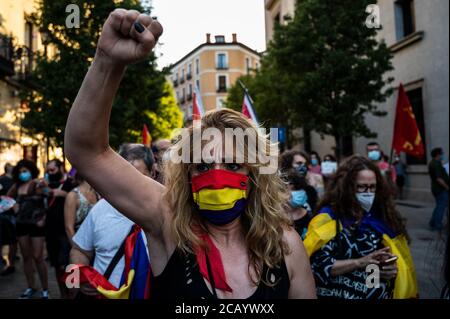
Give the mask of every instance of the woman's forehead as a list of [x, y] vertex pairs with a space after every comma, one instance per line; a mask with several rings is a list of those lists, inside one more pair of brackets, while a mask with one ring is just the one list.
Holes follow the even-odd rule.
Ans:
[[194, 159], [198, 161], [204, 162], [225, 163], [234, 163], [241, 158], [242, 163], [244, 163], [244, 155], [249, 153], [250, 149], [247, 144], [239, 143], [241, 142], [231, 139], [210, 139], [208, 140], [203, 140], [201, 144], [201, 148], [197, 148], [197, 152], [194, 145], [193, 150]]

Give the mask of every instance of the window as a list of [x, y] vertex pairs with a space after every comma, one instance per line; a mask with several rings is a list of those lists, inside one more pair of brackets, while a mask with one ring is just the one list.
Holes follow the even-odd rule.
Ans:
[[223, 36], [216, 36], [215, 39], [216, 39], [216, 43], [225, 43], [225, 37]]
[[30, 22], [26, 22], [25, 27], [25, 47], [26, 45], [29, 49], [33, 49], [33, 24]]
[[248, 58], [246, 58], [246, 71], [248, 75], [250, 72], [251, 67], [250, 64], [250, 59]]
[[200, 89], [200, 81], [198, 80], [196, 80], [196, 86], [198, 89], [199, 91]]
[[227, 92], [227, 77], [224, 75], [222, 75], [218, 77], [218, 92]]
[[193, 91], [192, 84], [189, 84], [188, 88], [188, 92], [187, 99], [188, 101], [192, 100], [192, 95]]
[[[426, 146], [425, 123], [424, 117], [423, 100], [423, 96], [422, 89], [421, 87], [408, 91], [407, 94], [411, 104], [421, 136], [424, 145], [425, 153], [426, 154]], [[418, 159], [414, 157], [407, 155], [407, 165], [421, 165], [426, 164], [426, 156], [422, 159]]]
[[184, 104], [184, 103], [186, 100], [186, 90], [184, 87], [182, 90], [182, 95], [180, 103], [183, 104]]
[[196, 59], [196, 73], [197, 75], [200, 73], [200, 69], [199, 71], [200, 67], [200, 63], [199, 59]]
[[399, 0], [395, 2], [395, 16], [396, 32], [397, 40], [400, 40], [409, 35], [415, 32], [414, 19], [414, 4], [413, 0]]
[[279, 13], [274, 17], [274, 21], [273, 23], [274, 25], [279, 24], [282, 22], [281, 19], [281, 14]]
[[217, 54], [217, 63], [216, 65], [217, 69], [227, 69], [228, 67], [227, 59], [227, 55], [224, 53], [221, 53]]
[[192, 78], [192, 64], [190, 64], [188, 65], [187, 78], [188, 80]]

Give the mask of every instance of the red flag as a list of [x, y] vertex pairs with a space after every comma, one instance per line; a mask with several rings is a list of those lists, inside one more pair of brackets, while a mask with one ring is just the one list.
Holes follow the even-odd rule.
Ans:
[[143, 144], [148, 147], [151, 147], [151, 136], [148, 129], [146, 124], [144, 124], [142, 134], [142, 144]]
[[199, 120], [203, 117], [205, 112], [204, 109], [201, 99], [201, 95], [199, 91], [198, 87], [195, 87], [193, 94], [193, 107], [192, 105], [193, 120]]
[[397, 153], [404, 152], [412, 156], [419, 158], [423, 158], [425, 154], [425, 151], [422, 139], [411, 104], [402, 84], [400, 84], [399, 91], [396, 114], [392, 147]]

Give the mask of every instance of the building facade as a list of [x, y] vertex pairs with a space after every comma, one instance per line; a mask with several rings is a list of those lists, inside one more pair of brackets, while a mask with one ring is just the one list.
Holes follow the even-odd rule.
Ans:
[[227, 96], [227, 91], [237, 80], [240, 76], [251, 73], [254, 70], [259, 68], [260, 56], [258, 52], [239, 42], [236, 34], [232, 34], [232, 42], [227, 42], [224, 36], [219, 35], [214, 37], [214, 42], [210, 34], [206, 34], [206, 43], [201, 44], [173, 65], [170, 72], [169, 80], [173, 85], [177, 100], [181, 109], [184, 113], [186, 119], [192, 115], [193, 93], [196, 87], [198, 87], [205, 110], [206, 111], [218, 109], [222, 108]]
[[24, 133], [21, 124], [21, 120], [28, 108], [26, 103], [19, 98], [19, 90], [38, 90], [38, 84], [31, 81], [29, 76], [35, 64], [35, 56], [38, 51], [53, 55], [52, 48], [45, 47], [45, 34], [41, 33], [28, 17], [35, 10], [35, 2], [31, 0], [1, 0], [0, 5], [0, 169], [7, 162], [14, 164], [23, 158], [35, 161], [41, 169], [50, 156], [63, 155], [61, 150], [50, 150], [43, 136], [29, 136]]
[[276, 23], [285, 23], [285, 17], [294, 15], [296, 0], [265, 0], [265, 16], [266, 38], [267, 44], [273, 37], [274, 27]]
[[[430, 182], [426, 165], [430, 159], [430, 151], [436, 147], [442, 147], [447, 155], [449, 152], [449, 44], [447, 40], [449, 35], [449, 1], [409, 0], [392, 1], [388, 0], [378, 0], [382, 28], [378, 34], [379, 38], [385, 40], [393, 54], [393, 61], [394, 70], [386, 76], [393, 76], [396, 89], [401, 82], [403, 83], [413, 108], [426, 150], [426, 157], [422, 160], [407, 157], [403, 159], [408, 165], [408, 186], [409, 198], [420, 200], [432, 200], [430, 192]], [[366, 122], [369, 127], [378, 133], [378, 140], [384, 150], [389, 153], [391, 147], [394, 123], [397, 91], [384, 103], [378, 106], [389, 114], [382, 118], [368, 116]], [[367, 140], [362, 138], [354, 141], [355, 149], [360, 152], [364, 151]]]
[[[436, 147], [442, 147], [447, 155], [449, 152], [449, 44], [447, 40], [449, 34], [448, 1], [412, 0], [377, 0], [382, 28], [378, 31], [378, 38], [385, 41], [393, 54], [393, 71], [386, 75], [394, 78], [394, 85], [397, 89], [399, 84], [403, 83], [411, 102], [426, 149], [426, 158], [419, 160], [403, 156], [403, 160], [408, 164], [408, 174], [406, 191], [408, 198], [425, 201], [432, 200], [426, 163], [430, 160], [430, 150]], [[379, 134], [377, 140], [386, 154], [390, 155], [397, 97], [397, 91], [392, 96], [379, 106], [380, 110], [387, 111], [387, 116], [381, 117], [367, 116], [366, 122], [369, 128]], [[273, 35], [273, 23], [284, 13], [293, 15], [294, 11], [291, 0], [266, 0], [266, 37], [269, 42]], [[311, 148], [317, 151], [322, 155], [331, 152], [335, 145], [333, 139], [329, 137], [323, 138], [312, 132], [308, 142]], [[370, 140], [363, 138], [353, 140], [353, 147], [356, 153], [366, 154], [366, 145]], [[300, 147], [305, 146], [303, 141]]]

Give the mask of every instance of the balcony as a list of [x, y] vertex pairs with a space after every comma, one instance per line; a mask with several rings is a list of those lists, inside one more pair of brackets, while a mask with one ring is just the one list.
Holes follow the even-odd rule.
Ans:
[[180, 84], [184, 84], [185, 82], [185, 77], [184, 76], [180, 78]]
[[225, 87], [220, 87], [217, 89], [217, 93], [227, 93], [227, 88]]
[[41, 90], [42, 88], [36, 81], [33, 76], [33, 71], [36, 66], [36, 54], [29, 47], [25, 46], [17, 46], [15, 49], [15, 74], [13, 78], [15, 80], [22, 85], [27, 88], [35, 90]]
[[186, 78], [188, 79], [186, 80], [191, 80], [192, 78], [192, 73], [188, 73]]
[[178, 87], [179, 83], [178, 84], [178, 80], [175, 80], [174, 79], [173, 84], [175, 88]]
[[186, 97], [184, 96], [182, 96], [180, 100], [180, 104], [184, 104], [186, 101]]
[[228, 70], [229, 68], [227, 64], [217, 64], [216, 67], [217, 70]]
[[193, 97], [193, 94], [191, 93], [190, 92], [187, 96], [187, 101], [191, 101]]
[[12, 37], [7, 36], [2, 34], [0, 34], [0, 76], [10, 76], [14, 75], [14, 64], [13, 60], [14, 54], [14, 49], [12, 41]]

